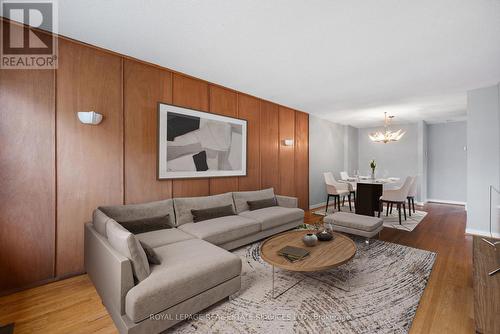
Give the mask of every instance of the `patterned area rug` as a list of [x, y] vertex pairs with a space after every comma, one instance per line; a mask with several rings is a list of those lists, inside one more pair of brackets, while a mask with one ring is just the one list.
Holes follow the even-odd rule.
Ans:
[[237, 295], [210, 308], [173, 328], [168, 332], [183, 333], [388, 333], [408, 333], [422, 294], [425, 288], [436, 257], [435, 253], [376, 240], [367, 246], [361, 238], [355, 240], [358, 250], [354, 259], [339, 268], [323, 272], [302, 274], [276, 269], [275, 286], [278, 294], [285, 292], [275, 299], [271, 298], [272, 278], [272, 267], [263, 261], [259, 255], [260, 242], [236, 250], [234, 253], [241, 257], [243, 262], [242, 287]]
[[[425, 217], [427, 214], [427, 212], [416, 210], [415, 214], [412, 210], [411, 217], [408, 214], [408, 209], [407, 212], [407, 220], [404, 220], [404, 215], [402, 211], [402, 222], [400, 226], [399, 222], [398, 211], [394, 208], [391, 215], [385, 216], [386, 210], [380, 215], [383, 220], [384, 227], [393, 228], [408, 231], [413, 231], [417, 226]], [[354, 212], [354, 204], [352, 207], [352, 211], [349, 211], [349, 206], [343, 205], [345, 206], [341, 206], [341, 212]], [[325, 216], [325, 209], [319, 209], [312, 212], [315, 214]], [[335, 212], [338, 210], [334, 210], [333, 205], [331, 205], [328, 210], [328, 215]]]

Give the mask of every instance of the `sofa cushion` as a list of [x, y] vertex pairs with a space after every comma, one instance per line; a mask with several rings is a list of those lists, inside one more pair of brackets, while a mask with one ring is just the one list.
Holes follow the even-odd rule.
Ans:
[[109, 221], [106, 225], [106, 232], [109, 242], [113, 248], [131, 261], [133, 274], [134, 276], [139, 282], [144, 280], [150, 273], [150, 267], [145, 252], [140, 244], [138, 239], [136, 239], [134, 235], [117, 223], [113, 221]]
[[233, 205], [233, 199], [231, 193], [225, 193], [217, 195], [201, 197], [179, 198], [174, 198], [174, 204], [176, 216], [176, 226], [180, 226], [184, 224], [193, 222], [193, 217], [191, 211], [193, 209], [197, 210], [217, 207], [229, 205]]
[[324, 222], [353, 229], [369, 232], [376, 230], [383, 225], [383, 221], [381, 218], [368, 216], [345, 212], [337, 212], [324, 218]]
[[142, 219], [169, 215], [168, 219], [171, 226], [175, 226], [175, 217], [172, 198], [165, 200], [139, 204], [133, 204], [109, 206], [104, 206], [97, 208], [116, 221], [120, 223]]
[[194, 239], [195, 237], [180, 230], [176, 228], [167, 229], [149, 232], [139, 234], [135, 235], [136, 238], [154, 248], [166, 245], [185, 240]]
[[234, 208], [232, 204], [228, 205], [205, 209], [197, 209], [199, 210], [192, 209], [191, 211], [193, 218], [193, 222], [199, 222], [220, 217], [235, 215]]
[[275, 227], [295, 221], [304, 218], [304, 210], [297, 208], [287, 208], [276, 206], [252, 211], [247, 211], [240, 213], [240, 216], [252, 219], [257, 221], [261, 223], [262, 230], [266, 230]]
[[151, 315], [162, 311], [233, 278], [241, 275], [241, 260], [238, 256], [202, 240], [192, 239], [160, 247], [155, 249], [156, 253], [162, 258], [162, 265], [152, 267], [152, 271], [149, 277], [129, 290], [125, 299], [125, 308], [127, 316], [134, 322], [139, 322], [147, 318]]
[[236, 209], [237, 214], [249, 210], [249, 207], [247, 201], [252, 201], [265, 199], [274, 198], [275, 197], [273, 188], [269, 188], [267, 189], [255, 191], [251, 191], [233, 192], [233, 196]]
[[105, 213], [98, 209], [95, 209], [93, 213], [93, 223], [94, 227], [98, 233], [105, 237], [107, 237], [106, 230], [106, 225], [108, 221], [114, 221], [114, 220], [105, 214]]
[[166, 229], [173, 228], [169, 223], [170, 218], [168, 213], [167, 215], [163, 215], [156, 217], [152, 217], [144, 218], [122, 222], [120, 224], [126, 229], [132, 233], [137, 234]]
[[221, 217], [197, 223], [188, 223], [180, 226], [179, 229], [192, 235], [209, 242], [218, 245], [244, 237], [251, 234], [257, 233], [261, 231], [261, 227], [259, 222], [251, 219], [234, 215], [236, 216], [229, 216]]

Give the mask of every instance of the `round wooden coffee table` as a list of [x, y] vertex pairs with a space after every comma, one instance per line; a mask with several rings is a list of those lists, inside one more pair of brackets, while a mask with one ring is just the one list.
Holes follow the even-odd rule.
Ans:
[[[303, 235], [313, 232], [306, 230], [293, 230], [272, 237], [265, 240], [261, 246], [260, 251], [261, 258], [268, 263], [272, 265], [273, 275], [272, 296], [276, 299], [279, 295], [274, 297], [274, 279], [275, 267], [296, 272], [313, 272], [322, 271], [338, 267], [352, 259], [355, 255], [357, 250], [355, 243], [350, 238], [338, 233], [334, 233], [334, 238], [330, 241], [319, 241], [315, 246], [309, 247], [302, 242]], [[291, 262], [282, 256], [278, 255], [278, 251], [286, 246], [291, 246], [303, 248], [309, 251], [309, 255], [303, 259], [295, 262]], [[288, 289], [285, 292], [302, 281], [301, 280]]]

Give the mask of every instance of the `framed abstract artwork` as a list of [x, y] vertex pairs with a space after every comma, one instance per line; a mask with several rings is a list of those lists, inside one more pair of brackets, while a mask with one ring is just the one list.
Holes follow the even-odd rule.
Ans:
[[162, 103], [158, 103], [158, 179], [165, 179], [212, 177], [239, 176], [245, 176], [247, 164], [246, 158], [247, 152], [247, 121], [240, 119], [218, 115]]

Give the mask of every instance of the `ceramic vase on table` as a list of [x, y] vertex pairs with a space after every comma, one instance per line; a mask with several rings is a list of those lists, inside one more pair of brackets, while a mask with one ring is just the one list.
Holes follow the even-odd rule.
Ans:
[[315, 234], [311, 233], [308, 233], [303, 236], [302, 240], [305, 245], [309, 247], [314, 246], [317, 244], [318, 240], [317, 236]]

